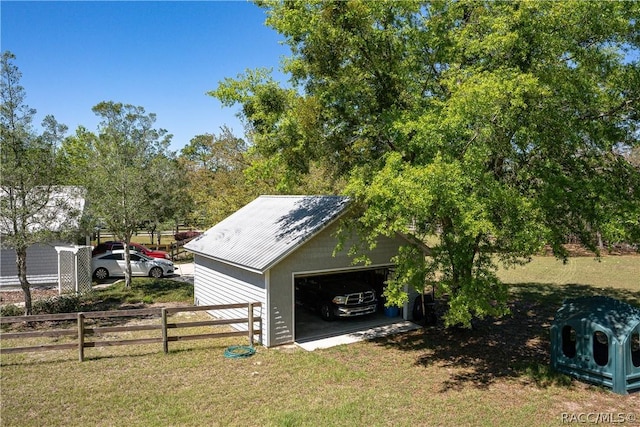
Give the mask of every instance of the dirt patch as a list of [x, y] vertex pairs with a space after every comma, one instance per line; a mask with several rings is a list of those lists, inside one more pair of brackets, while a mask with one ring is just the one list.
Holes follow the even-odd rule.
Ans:
[[[0, 291], [0, 305], [7, 305], [12, 304], [16, 305], [20, 304], [24, 304], [24, 292], [21, 290], [12, 290], [8, 291]], [[45, 289], [32, 289], [31, 294], [32, 302], [41, 299], [46, 299], [60, 295], [57, 288], [47, 288]]]
[[[11, 304], [16, 305], [24, 304], [24, 294], [22, 290], [12, 290], [8, 291], [0, 291], [0, 306], [9, 305]], [[119, 309], [159, 308], [166, 307], [181, 307], [190, 306], [194, 304], [183, 302], [166, 302], [162, 303], [158, 303], [146, 304], [142, 303], [134, 304], [122, 303]], [[35, 288], [31, 290], [32, 304], [39, 300], [43, 300], [59, 296], [58, 289], [54, 288]]]

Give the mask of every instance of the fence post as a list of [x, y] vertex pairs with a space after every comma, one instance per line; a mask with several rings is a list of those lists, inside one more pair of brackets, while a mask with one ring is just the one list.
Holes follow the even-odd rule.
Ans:
[[168, 352], [168, 341], [167, 320], [167, 315], [166, 308], [163, 307], [161, 310], [162, 331], [163, 349], [164, 353], [167, 354]]
[[262, 319], [263, 313], [262, 304], [259, 310], [259, 335], [258, 340], [259, 338], [259, 343], [264, 343], [263, 336], [263, 321]]
[[77, 315], [78, 340], [78, 348], [79, 360], [81, 363], [84, 359], [84, 314], [80, 312]]
[[253, 314], [253, 303], [248, 303], [248, 322], [249, 338], [249, 342], [250, 346], [253, 346], [254, 342], [253, 331], [254, 326], [253, 325], [254, 321]]

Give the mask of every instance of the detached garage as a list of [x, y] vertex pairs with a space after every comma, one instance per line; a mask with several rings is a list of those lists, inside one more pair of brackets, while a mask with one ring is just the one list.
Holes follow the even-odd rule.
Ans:
[[[270, 347], [294, 342], [296, 338], [296, 284], [300, 285], [301, 281], [341, 275], [372, 279], [372, 286], [382, 285], [393, 265], [391, 259], [397, 253], [398, 247], [406, 242], [400, 238], [380, 238], [375, 249], [368, 254], [371, 261], [370, 265], [355, 266], [345, 250], [334, 254], [337, 242], [337, 220], [348, 211], [349, 198], [339, 196], [261, 196], [187, 244], [185, 248], [194, 254], [195, 260], [194, 295], [196, 305], [209, 305], [260, 301], [263, 307], [261, 314], [263, 321], [263, 345]], [[242, 317], [243, 313], [230, 311], [215, 314], [225, 317]], [[409, 311], [406, 306], [403, 311], [405, 318]]]

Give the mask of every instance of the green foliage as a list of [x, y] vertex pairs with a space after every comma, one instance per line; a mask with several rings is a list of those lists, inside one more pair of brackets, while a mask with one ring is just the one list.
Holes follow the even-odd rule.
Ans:
[[7, 304], [9, 305], [4, 305], [0, 307], [0, 317], [19, 316], [25, 315], [24, 314], [24, 309], [13, 304]]
[[229, 106], [238, 103], [242, 105], [240, 116], [244, 122], [247, 135], [253, 144], [246, 154], [244, 164], [246, 180], [259, 194], [271, 193], [288, 194], [310, 193], [308, 194], [334, 193], [344, 185], [337, 175], [335, 169], [337, 165], [317, 160], [320, 136], [317, 131], [319, 110], [320, 106], [313, 98], [300, 98], [293, 89], [281, 88], [269, 75], [269, 70], [260, 69], [247, 72], [238, 76], [236, 80], [228, 78], [221, 82], [216, 90], [210, 91], [209, 95], [217, 97], [224, 105]]
[[[113, 102], [101, 102], [91, 109], [101, 120], [95, 134], [82, 127], [78, 128], [75, 135], [64, 141], [60, 155], [65, 162], [64, 178], [81, 184], [87, 188], [90, 214], [95, 222], [109, 229], [117, 239], [128, 243], [135, 232], [145, 224], [153, 231], [160, 225], [184, 214], [183, 208], [190, 206], [188, 200], [179, 189], [184, 183], [179, 163], [168, 150], [171, 136], [163, 129], [154, 129], [155, 113], [146, 113], [143, 107]], [[125, 281], [128, 286], [131, 282], [131, 272], [128, 253], [128, 245], [125, 245]]]
[[469, 325], [472, 316], [502, 315], [507, 311], [505, 290], [494, 274], [498, 264], [522, 264], [549, 242], [559, 257], [566, 257], [562, 244], [568, 235], [576, 235], [586, 247], [597, 250], [598, 240], [638, 242], [640, 229], [640, 171], [632, 159], [639, 145], [638, 106], [640, 99], [640, 67], [625, 56], [627, 51], [640, 52], [638, 34], [640, 3], [567, 1], [563, 2], [487, 2], [463, 1], [410, 2], [386, 1], [341, 1], [281, 2], [276, 0], [259, 2], [268, 12], [268, 24], [283, 35], [293, 54], [282, 66], [292, 76], [290, 88], [279, 88], [265, 71], [250, 72], [224, 82], [212, 94], [228, 105], [240, 103], [262, 163], [278, 171], [282, 188], [288, 188], [316, 162], [327, 175], [349, 182], [343, 191], [353, 198], [353, 218], [347, 228], [357, 230], [367, 245], [356, 249], [362, 258], [380, 235], [405, 237], [411, 248], [399, 251], [397, 275], [387, 292], [390, 299], [400, 303], [405, 297], [399, 290], [407, 283], [420, 290], [426, 280], [438, 282], [438, 290], [449, 295], [448, 323]]
[[73, 185], [84, 186], [87, 184], [85, 176], [87, 171], [93, 169], [92, 146], [96, 136], [83, 126], [79, 126], [74, 134], [65, 138], [57, 152], [57, 161], [60, 167], [61, 173], [60, 177], [61, 183], [68, 185]]
[[34, 302], [33, 307], [33, 314], [50, 314], [67, 313], [80, 312], [85, 310], [85, 308], [82, 297], [78, 295], [61, 295], [43, 299], [39, 299]]
[[44, 118], [39, 131], [35, 130], [32, 124], [36, 111], [25, 104], [26, 92], [20, 84], [21, 74], [14, 62], [16, 57], [10, 52], [3, 52], [1, 60], [0, 93], [1, 102], [0, 111], [0, 230], [2, 236], [2, 246], [15, 249], [17, 255], [16, 262], [20, 284], [25, 296], [25, 313], [31, 313], [30, 285], [27, 279], [27, 248], [35, 243], [52, 241], [74, 231], [76, 220], [81, 213], [68, 199], [73, 199], [78, 189], [62, 188], [59, 185], [60, 168], [56, 160], [56, 149], [66, 130], [66, 126], [59, 124], [54, 117], [49, 115]]
[[0, 212], [0, 229], [3, 239], [3, 244], [18, 250], [25, 249], [33, 243], [46, 241], [52, 231], [50, 225], [58, 215], [64, 215], [67, 210], [71, 217], [71, 209], [62, 201], [56, 201], [55, 196], [58, 191], [55, 151], [57, 145], [66, 130], [65, 126], [57, 123], [53, 116], [46, 116], [42, 123], [42, 132], [38, 133], [31, 125], [36, 111], [23, 103], [27, 93], [20, 84], [21, 74], [17, 66], [13, 64], [15, 57], [11, 52], [2, 52], [1, 67], [0, 93], [2, 102], [0, 108]]
[[194, 137], [187, 146], [182, 149], [179, 161], [185, 171], [186, 191], [193, 202], [193, 208], [190, 214], [190, 221], [202, 227], [208, 227], [220, 221], [259, 195], [261, 187], [249, 184], [244, 175], [247, 165], [246, 159], [248, 147], [245, 141], [234, 136], [229, 128], [223, 127], [219, 136], [207, 134]]
[[177, 223], [187, 217], [193, 206], [193, 201], [190, 194], [186, 190], [188, 183], [185, 167], [172, 153], [165, 152], [153, 156], [147, 168], [147, 179], [141, 183], [148, 201], [148, 205], [151, 209], [151, 213], [143, 222], [144, 226], [151, 235], [157, 232], [158, 240], [160, 240], [162, 229], [171, 229]]

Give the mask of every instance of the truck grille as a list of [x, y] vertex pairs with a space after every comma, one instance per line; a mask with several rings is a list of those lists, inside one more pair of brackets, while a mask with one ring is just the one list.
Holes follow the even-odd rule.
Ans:
[[348, 294], [347, 297], [346, 305], [357, 305], [369, 303], [375, 301], [375, 293], [372, 291], [367, 291], [359, 293]]

